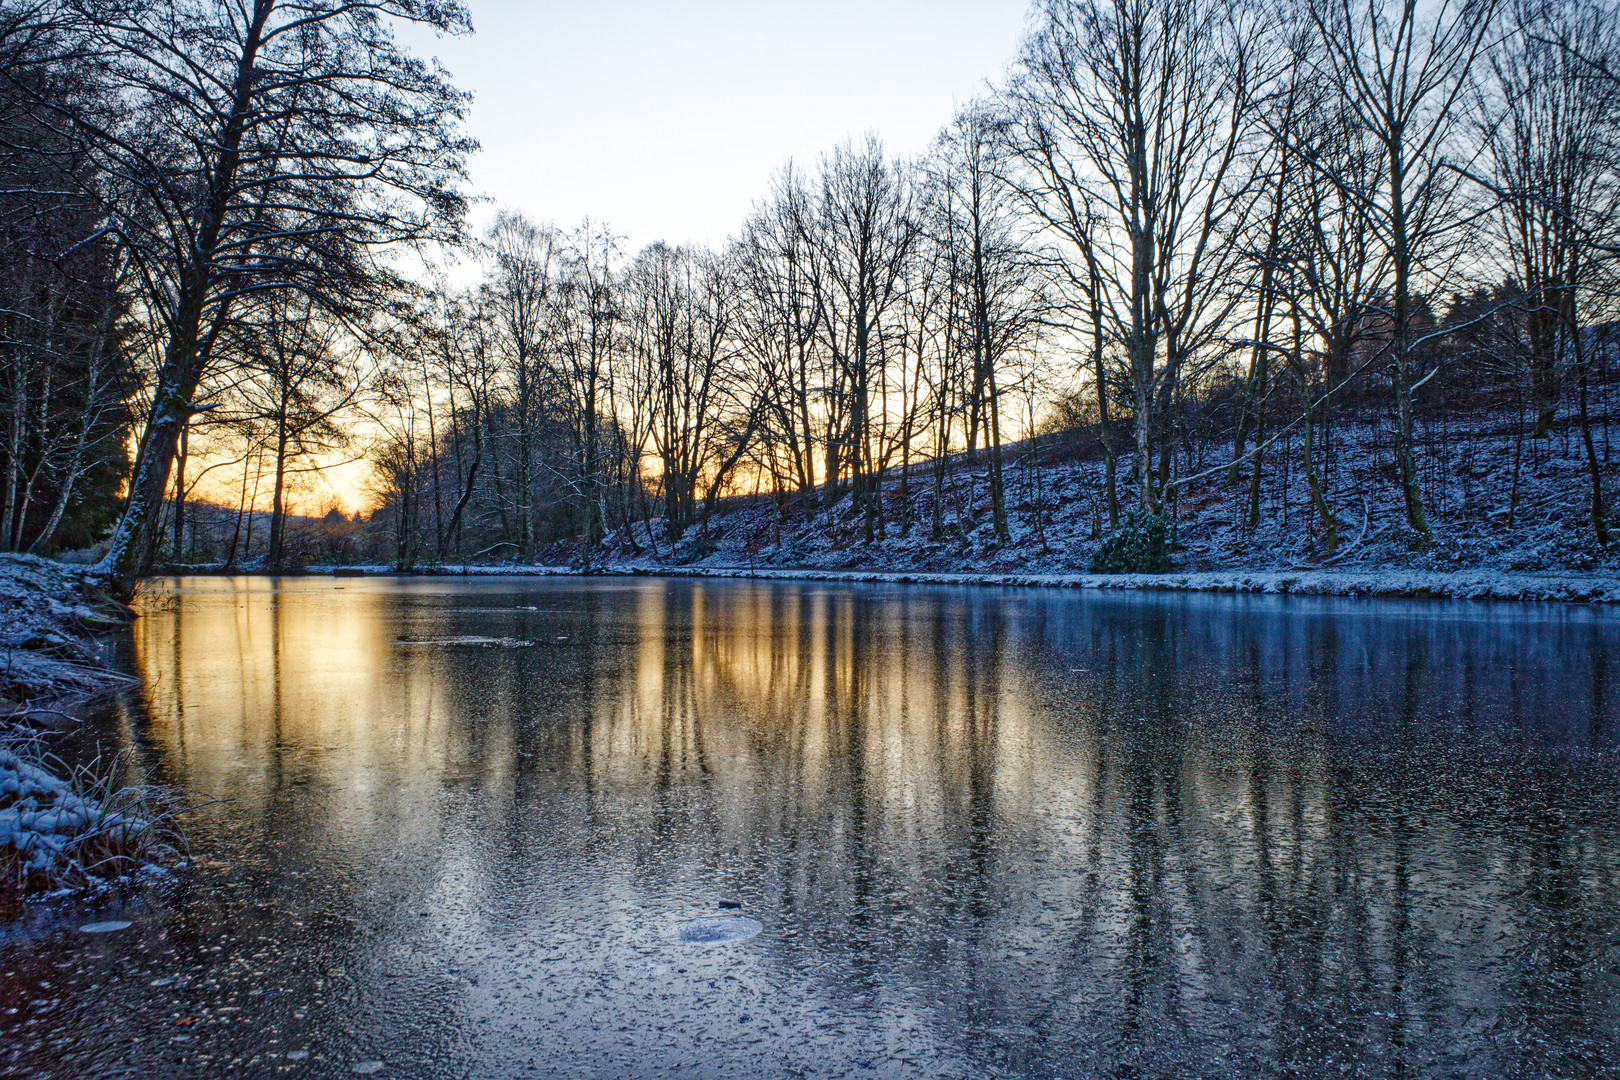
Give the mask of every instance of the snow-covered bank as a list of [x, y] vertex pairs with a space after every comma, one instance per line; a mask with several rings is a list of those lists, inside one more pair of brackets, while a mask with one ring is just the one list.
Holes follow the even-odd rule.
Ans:
[[0, 720], [16, 721], [42, 718], [58, 713], [83, 697], [132, 682], [129, 677], [109, 669], [101, 662], [98, 636], [127, 624], [128, 612], [109, 597], [83, 569], [28, 555], [4, 554], [0, 556]]
[[[1375, 570], [1324, 569], [1289, 571], [1247, 570], [1182, 572], [1155, 574], [1079, 574], [1004, 572], [942, 572], [884, 569], [702, 565], [672, 566], [646, 561], [607, 564], [592, 571], [592, 576], [626, 576], [828, 582], [950, 585], [1145, 591], [1173, 591], [1363, 597], [1620, 603], [1620, 576], [1535, 575], [1490, 571], [1435, 572], [1393, 569]], [[456, 565], [417, 567], [406, 576], [578, 576], [582, 571], [567, 566], [534, 564]], [[372, 576], [392, 576], [400, 572], [383, 564], [352, 567], [310, 567], [310, 573], [332, 573], [336, 570]]]
[[[871, 531], [846, 487], [833, 504], [765, 496], [724, 500], [711, 516], [673, 535], [661, 519], [635, 521], [612, 530], [597, 561], [663, 573], [783, 571], [797, 578], [960, 582], [1058, 587], [1611, 602], [1620, 599], [1620, 544], [1599, 545], [1590, 520], [1590, 476], [1570, 433], [1544, 440], [1516, 440], [1510, 418], [1482, 416], [1475, 437], [1450, 436], [1426, 480], [1428, 534], [1410, 530], [1385, 431], [1376, 423], [1346, 417], [1334, 428], [1339, 457], [1320, 466], [1333, 527], [1328, 530], [1302, 470], [1274, 462], [1256, 488], [1242, 469], [1235, 484], [1218, 465], [1230, 445], [1201, 443], [1181, 471], [1204, 477], [1184, 487], [1165, 505], [1163, 555], [1171, 565], [1165, 574], [1100, 573], [1128, 568], [1107, 552], [1116, 539], [1132, 535], [1127, 516], [1119, 533], [1109, 533], [1101, 455], [1049, 441], [1044, 452], [1012, 451], [1007, 472], [1005, 535], [997, 535], [986, 466], [961, 457], [936, 491], [926, 468], [885, 474], [882, 517]], [[1620, 506], [1620, 459], [1610, 465], [1606, 439], [1602, 444], [1608, 507]], [[578, 557], [576, 540], [544, 551], [539, 562], [559, 562]], [[1130, 512], [1136, 500], [1127, 483], [1121, 486], [1121, 511]], [[1608, 531], [1620, 537], [1620, 518], [1610, 512]]]
[[128, 874], [144, 866], [180, 857], [184, 845], [172, 814], [179, 804], [163, 790], [122, 784], [117, 760], [72, 768], [45, 752], [34, 725], [58, 726], [91, 696], [135, 682], [101, 663], [98, 635], [124, 627], [128, 614], [81, 569], [28, 555], [0, 555], [0, 792], [0, 892], [73, 887]]
[[1488, 572], [1441, 573], [1406, 571], [1355, 572], [1323, 570], [1301, 571], [1243, 571], [1102, 575], [1085, 574], [945, 573], [902, 571], [696, 567], [615, 566], [607, 572], [640, 575], [797, 580], [1156, 591], [1182, 591], [1379, 597], [1529, 600], [1599, 603], [1620, 602], [1620, 579], [1603, 577], [1536, 577]]
[[125, 786], [115, 767], [67, 769], [48, 756], [25, 752], [31, 744], [0, 745], [0, 892], [76, 888], [132, 874], [151, 866], [184, 860], [186, 843], [174, 817], [183, 804], [169, 792], [147, 785]]

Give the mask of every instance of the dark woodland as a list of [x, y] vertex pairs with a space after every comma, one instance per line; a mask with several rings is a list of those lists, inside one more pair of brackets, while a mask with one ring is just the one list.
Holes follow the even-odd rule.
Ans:
[[[124, 583], [166, 564], [290, 569], [317, 561], [441, 565], [738, 559], [1074, 567], [1107, 570], [1417, 558], [1429, 565], [1584, 571], [1607, 564], [1620, 522], [1610, 436], [1619, 378], [1620, 20], [1612, 3], [1172, 0], [1037, 4], [1020, 55], [919, 157], [893, 157], [873, 134], [784, 167], [722, 250], [654, 245], [630, 252], [608, 225], [561, 228], [515, 208], [467, 230], [465, 94], [392, 37], [402, 19], [453, 34], [471, 31], [464, 9], [436, 2], [5, 0], [0, 6], [0, 373], [0, 549], [47, 553], [86, 548]], [[352, 517], [318, 492], [322, 465], [361, 456], [371, 464], [370, 505]]]

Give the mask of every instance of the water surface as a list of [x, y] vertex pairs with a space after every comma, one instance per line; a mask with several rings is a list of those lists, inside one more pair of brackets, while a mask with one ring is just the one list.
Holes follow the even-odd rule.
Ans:
[[[152, 776], [218, 799], [192, 823], [197, 865], [175, 883], [100, 902], [42, 904], [0, 928], [0, 1071], [43, 1076], [351, 1075], [356, 1065], [382, 1076], [1613, 1076], [1620, 1056], [1620, 791], [1616, 732], [1620, 619], [1592, 608], [894, 586], [615, 579], [241, 579], [173, 580], [149, 592], [128, 659], [146, 682], [100, 729]], [[128, 920], [128, 929], [85, 935], [81, 925]]]

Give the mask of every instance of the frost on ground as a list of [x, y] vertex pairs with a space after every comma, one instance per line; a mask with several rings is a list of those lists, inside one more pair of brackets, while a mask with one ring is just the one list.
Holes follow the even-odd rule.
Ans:
[[31, 726], [72, 717], [72, 709], [88, 697], [133, 681], [99, 663], [95, 635], [124, 625], [126, 613], [81, 570], [29, 555], [0, 555], [0, 891], [72, 887], [119, 876], [180, 854], [182, 845], [173, 814], [178, 804], [158, 789], [123, 784], [117, 761], [71, 768], [43, 751]]
[[[1096, 588], [1602, 602], [1620, 602], [1620, 550], [1599, 547], [1589, 522], [1590, 475], [1577, 442], [1567, 435], [1537, 441], [1506, 435], [1433, 434], [1424, 496], [1432, 533], [1424, 538], [1407, 527], [1387, 433], [1374, 423], [1344, 423], [1335, 433], [1336, 456], [1319, 468], [1337, 535], [1332, 537], [1314, 507], [1295, 444], [1277, 442], [1256, 494], [1246, 467], [1228, 483], [1229, 444], [1205, 443], [1179, 464], [1182, 474], [1210, 474], [1176, 492], [1168, 504], [1170, 570], [1161, 574], [1095, 573], [1092, 565], [1108, 531], [1101, 455], [1056, 443], [1009, 448], [1005, 468], [1008, 539], [995, 537], [986, 462], [958, 457], [936, 485], [932, 461], [885, 474], [883, 519], [871, 540], [847, 490], [831, 508], [768, 495], [722, 499], [709, 519], [673, 536], [662, 517], [639, 518], [613, 529], [592, 561], [592, 570], [620, 573]], [[535, 564], [415, 566], [420, 573], [566, 574], [581, 569], [578, 540], [551, 545]], [[1612, 534], [1620, 538], [1620, 460], [1610, 464], [1607, 434], [1599, 441]], [[1117, 459], [1121, 512], [1132, 509], [1130, 457]], [[1479, 424], [1477, 429], [1511, 431], [1511, 425]], [[364, 573], [388, 573], [390, 568], [373, 564]], [[1258, 523], [1249, 522], [1257, 493]]]
[[[884, 475], [884, 521], [870, 542], [847, 493], [831, 509], [816, 506], [808, 520], [795, 497], [726, 500], [708, 522], [672, 538], [661, 519], [614, 530], [600, 562], [615, 570], [950, 581], [1074, 587], [1598, 601], [1620, 601], [1620, 552], [1598, 547], [1588, 517], [1591, 481], [1577, 441], [1565, 435], [1539, 440], [1437, 433], [1424, 495], [1432, 533], [1424, 538], [1407, 527], [1387, 433], [1375, 423], [1345, 423], [1335, 432], [1336, 456], [1321, 467], [1337, 537], [1332, 538], [1312, 503], [1295, 444], [1275, 443], [1258, 491], [1258, 522], [1250, 525], [1251, 473], [1241, 467], [1234, 483], [1220, 466], [1230, 455], [1230, 444], [1195, 445], [1178, 467], [1182, 475], [1211, 474], [1175, 493], [1169, 504], [1171, 571], [1152, 575], [1091, 573], [1094, 557], [1108, 530], [1101, 457], [1050, 443], [1037, 453], [1026, 446], [1010, 448], [1005, 467], [1008, 539], [999, 542], [993, 528], [986, 463], [957, 461], [936, 488], [932, 462]], [[1117, 464], [1122, 512], [1133, 507], [1130, 458], [1122, 455]], [[1598, 443], [1611, 511], [1620, 500], [1605, 438]], [[577, 561], [577, 550], [561, 544], [546, 553], [548, 562]]]
[[28, 891], [81, 886], [134, 873], [143, 867], [184, 858], [184, 843], [174, 818], [177, 802], [154, 787], [123, 785], [116, 769], [103, 771], [93, 765], [70, 770], [47, 755], [28, 752], [31, 746], [15, 743], [0, 748], [0, 890]]
[[[728, 496], [683, 530], [672, 531], [652, 500], [629, 499], [632, 521], [617, 521], [589, 562], [592, 571], [853, 578], [874, 575], [1063, 586], [1602, 601], [1620, 600], [1620, 543], [1603, 548], [1591, 522], [1592, 474], [1577, 424], [1566, 418], [1550, 437], [1532, 438], [1514, 413], [1486, 410], [1418, 424], [1424, 465], [1419, 479], [1429, 534], [1409, 528], [1389, 424], [1375, 409], [1347, 408], [1316, 431], [1311, 455], [1330, 522], [1315, 504], [1303, 464], [1304, 438], [1291, 428], [1269, 440], [1258, 479], [1250, 457], [1231, 470], [1231, 437], [1178, 439], [1171, 474], [1185, 478], [1166, 498], [1168, 574], [1100, 574], [1121, 560], [1098, 557], [1110, 530], [1101, 446], [1094, 433], [1068, 432], [1005, 448], [1006, 537], [996, 535], [986, 452], [888, 469], [882, 480], [882, 513], [871, 536], [846, 483], [830, 507], [819, 489], [806, 501], [792, 491]], [[577, 538], [550, 544], [529, 564], [447, 561], [407, 566], [415, 572], [501, 574], [577, 572], [584, 567]], [[1620, 541], [1620, 458], [1614, 454], [1607, 417], [1600, 417], [1593, 442], [1609, 534]], [[1123, 449], [1116, 458], [1119, 510], [1127, 518], [1137, 503], [1132, 455]], [[599, 514], [617, 520], [627, 500], [604, 493]], [[393, 568], [374, 565], [348, 569], [383, 574]]]
[[82, 569], [27, 555], [0, 554], [0, 716], [13, 721], [40, 718], [79, 697], [100, 692], [127, 681], [127, 677], [108, 670], [98, 661], [95, 635], [119, 628], [128, 620], [122, 608], [100, 591]]

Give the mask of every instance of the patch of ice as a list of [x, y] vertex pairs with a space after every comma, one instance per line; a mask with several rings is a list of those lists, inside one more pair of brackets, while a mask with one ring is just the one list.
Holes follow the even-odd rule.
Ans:
[[728, 915], [695, 919], [678, 925], [673, 932], [674, 939], [683, 944], [708, 944], [727, 943], [747, 940], [762, 932], [763, 926], [759, 921], [746, 916]]
[[424, 639], [399, 639], [392, 643], [396, 645], [409, 646], [468, 646], [514, 648], [531, 646], [533, 642], [523, 639], [508, 637], [492, 637], [471, 635]]

